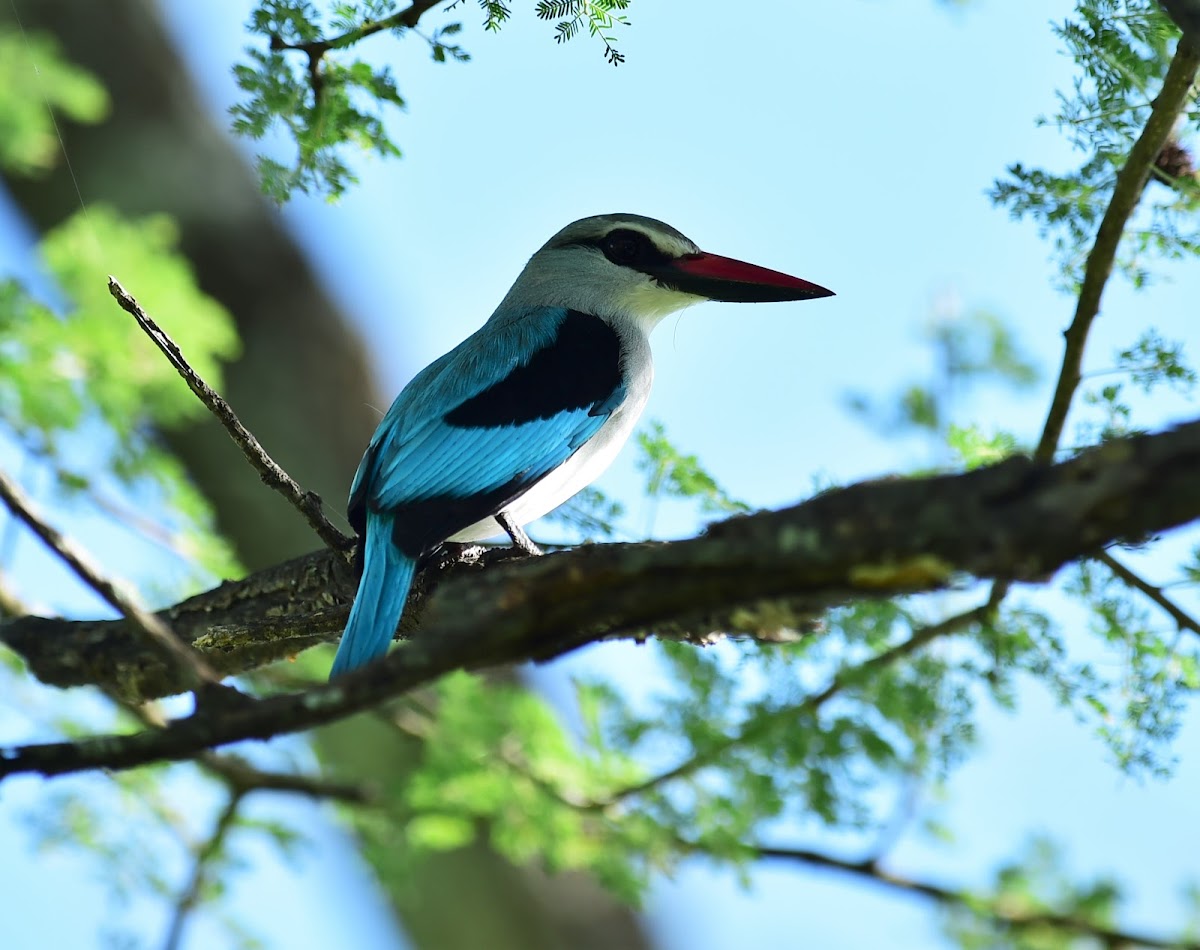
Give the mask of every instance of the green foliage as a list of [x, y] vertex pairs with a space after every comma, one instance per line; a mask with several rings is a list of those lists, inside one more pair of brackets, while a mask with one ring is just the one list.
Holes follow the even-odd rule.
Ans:
[[[995, 204], [1006, 207], [1015, 218], [1031, 218], [1053, 242], [1063, 285], [1074, 290], [1080, 283], [1084, 260], [1109, 199], [1116, 174], [1145, 122], [1158, 83], [1164, 74], [1177, 29], [1153, 0], [1080, 0], [1074, 18], [1056, 26], [1054, 31], [1080, 70], [1070, 93], [1059, 92], [1057, 113], [1039, 122], [1056, 126], [1087, 159], [1077, 170], [1063, 174], [1012, 164], [1006, 178], [996, 180], [989, 195]], [[1200, 208], [1200, 185], [1192, 178], [1170, 179], [1159, 175], [1159, 184], [1148, 187], [1137, 223], [1124, 233], [1117, 264], [1137, 286], [1148, 279], [1147, 258], [1177, 259], [1200, 252], [1200, 233], [1194, 213]], [[1198, 114], [1192, 114], [1190, 124], [1194, 127]]]
[[[615, 750], [581, 748], [568, 737], [553, 710], [543, 700], [521, 687], [489, 683], [481, 678], [463, 672], [440, 680], [426, 712], [411, 709], [396, 718], [421, 734], [424, 751], [421, 764], [407, 782], [403, 795], [409, 815], [403, 832], [410, 860], [426, 850], [445, 850], [462, 846], [482, 831], [494, 847], [518, 863], [537, 862], [550, 870], [586, 869], [627, 900], [636, 901], [646, 884], [646, 861], [639, 821], [618, 822], [593, 805], [609, 786], [626, 783], [638, 774], [633, 763]], [[587, 701], [593, 705], [603, 700], [592, 694]]]
[[590, 36], [599, 38], [604, 42], [606, 60], [616, 67], [626, 59], [615, 47], [615, 39], [611, 31], [618, 25], [627, 26], [630, 21], [620, 12], [628, 9], [631, 0], [538, 0], [535, 12], [540, 20], [559, 20], [555, 28], [555, 40], [559, 43], [567, 42], [579, 34], [582, 28], [586, 25]]
[[34, 175], [46, 171], [59, 160], [61, 151], [54, 113], [81, 123], [97, 123], [108, 113], [109, 103], [106, 91], [90, 74], [63, 59], [55, 39], [42, 33], [20, 33], [0, 25], [0, 96], [0, 168], [21, 175]]
[[1078, 439], [1081, 444], [1090, 444], [1139, 433], [1145, 429], [1134, 424], [1134, 401], [1127, 389], [1131, 383], [1144, 394], [1150, 394], [1164, 387], [1190, 398], [1196, 389], [1197, 375], [1185, 359], [1183, 342], [1165, 341], [1155, 328], [1149, 326], [1130, 347], [1116, 351], [1114, 370], [1100, 374], [1108, 381], [1082, 390], [1082, 404], [1089, 412], [1078, 422]]
[[[462, 46], [446, 40], [461, 33], [462, 23], [444, 23], [427, 35], [403, 22], [408, 6], [399, 8], [390, 0], [358, 0], [354, 2], [326, 2], [322, 10], [311, 0], [258, 0], [246, 28], [264, 44], [246, 47], [246, 61], [234, 67], [235, 79], [246, 97], [230, 109], [234, 132], [291, 151], [290, 159], [260, 153], [256, 161], [264, 194], [281, 204], [295, 193], [324, 193], [333, 201], [358, 180], [350, 161], [357, 152], [391, 158], [401, 156], [385, 120], [392, 110], [406, 107], [390, 69], [349, 55], [350, 50], [379, 32], [398, 38], [411, 32], [427, 42], [435, 62], [467, 62], [471, 58]], [[624, 14], [631, 0], [541, 0], [534, 9], [538, 19], [556, 20], [555, 42], [565, 42], [584, 30], [603, 42], [606, 61], [618, 66], [626, 58], [615, 48], [614, 28], [629, 24]], [[477, 0], [486, 32], [497, 32], [512, 15], [509, 5], [499, 0]], [[444, 12], [455, 10], [463, 0], [456, 0]]]
[[610, 538], [617, 534], [619, 523], [625, 513], [624, 505], [610, 498], [603, 492], [593, 487], [586, 487], [553, 512], [546, 516], [546, 520], [559, 523], [572, 529], [582, 537], [589, 539]]
[[[971, 904], [954, 908], [945, 918], [945, 932], [964, 950], [996, 950], [1001, 947], [1016, 950], [1071, 950], [1085, 945], [1078, 936], [1053, 925], [1052, 918], [1059, 916], [1099, 928], [1113, 928], [1121, 904], [1127, 897], [1116, 880], [1103, 874], [1082, 882], [1066, 871], [1064, 856], [1051, 840], [1039, 837], [1032, 840], [1019, 859], [1000, 867], [986, 891], [978, 894]], [[1010, 923], [1022, 919], [1033, 919], [1029, 924]], [[997, 906], [1004, 910], [999, 920], [994, 910]]]
[[210, 507], [188, 480], [177, 458], [160, 443], [156, 426], [176, 426], [206, 411], [136, 324], [118, 308], [106, 289], [109, 271], [126, 278], [150, 312], [171, 316], [166, 328], [201, 374], [220, 387], [220, 361], [236, 356], [238, 344], [229, 315], [197, 289], [189, 265], [174, 250], [175, 226], [162, 215], [129, 222], [101, 205], [73, 215], [41, 240], [41, 255], [66, 303], [61, 314], [36, 300], [13, 280], [0, 281], [0, 429], [53, 471], [60, 492], [104, 502], [103, 480], [112, 478], [132, 492], [152, 491], [172, 514], [172, 543], [218, 577], [237, 570], [228, 546], [212, 532]]
[[664, 427], [660, 422], [651, 421], [647, 429], [637, 434], [636, 441], [639, 452], [637, 466], [646, 476], [646, 494], [651, 506], [651, 526], [656, 505], [664, 499], [686, 500], [696, 503], [701, 513], [710, 515], [746, 513], [751, 510], [749, 505], [730, 496], [701, 465], [696, 455], [683, 453], [667, 438]]
[[902, 433], [932, 436], [947, 444], [956, 457], [968, 467], [1001, 460], [997, 452], [1010, 453], [1019, 449], [1015, 438], [1002, 432], [986, 437], [972, 426], [951, 421], [962, 399], [984, 386], [999, 386], [1018, 392], [1031, 388], [1040, 377], [1037, 367], [1022, 351], [1010, 328], [1000, 317], [985, 311], [975, 310], [930, 321], [922, 335], [931, 348], [934, 371], [931, 379], [909, 384], [898, 394], [883, 400], [856, 391], [846, 395], [847, 408], [877, 430], [890, 436]]
[[276, 123], [283, 124], [297, 151], [290, 164], [262, 155], [257, 161], [264, 193], [280, 204], [296, 192], [323, 191], [335, 199], [357, 180], [344, 156], [349, 146], [384, 156], [398, 157], [401, 153], [388, 136], [377, 103], [405, 106], [387, 67], [377, 70], [360, 59], [345, 65], [326, 58], [321, 65], [319, 94], [308, 88], [307, 79], [281, 51], [246, 50], [253, 65], [239, 65], [234, 69], [238, 84], [250, 97], [231, 108], [234, 132], [261, 140]]
[[1194, 390], [1197, 380], [1197, 373], [1183, 361], [1183, 342], [1164, 340], [1155, 328], [1149, 327], [1131, 347], [1119, 352], [1117, 365], [1119, 370], [1130, 375], [1132, 381], [1147, 394], [1162, 382], [1178, 392], [1190, 393]]
[[987, 436], [977, 425], [959, 426], [952, 423], [947, 430], [947, 444], [953, 455], [956, 466], [968, 470], [995, 464], [1020, 451], [1016, 437], [1010, 433], [999, 430]]
[[151, 767], [134, 771], [65, 780], [39, 799], [26, 813], [26, 828], [36, 849], [41, 854], [87, 856], [101, 885], [109, 892], [113, 904], [105, 945], [138, 946], [136, 935], [142, 928], [137, 901], [152, 896], [171, 908], [188, 892], [197, 862], [202, 859], [203, 870], [193, 900], [223, 932], [222, 948], [262, 948], [262, 941], [247, 930], [224, 902], [237, 878], [254, 867], [242, 849], [252, 839], [270, 844], [286, 862], [294, 860], [309, 841], [289, 826], [239, 810], [217, 841], [213, 839], [213, 823], [226, 797], [223, 788], [189, 765]]
[[[1200, 657], [1192, 638], [1172, 624], [1154, 621], [1143, 602], [1130, 600], [1127, 587], [1100, 563], [1084, 563], [1074, 570], [1066, 589], [1088, 608], [1090, 631], [1112, 656], [1110, 662], [1090, 661], [1078, 665], [1072, 685], [1076, 690], [1074, 709], [1094, 721], [1096, 732], [1105, 741], [1122, 770], [1166, 774], [1173, 761], [1167, 757], [1170, 741], [1177, 734], [1186, 701], [1197, 691], [1197, 667]], [[1117, 669], [1115, 677], [1100, 671]]]
[[[361, 58], [344, 58], [341, 52], [378, 30], [375, 24], [389, 15], [390, 4], [376, 1], [332, 4], [324, 19], [309, 0], [262, 0], [251, 15], [247, 30], [268, 40], [268, 48], [247, 47], [248, 62], [234, 66], [235, 79], [248, 98], [231, 107], [232, 127], [238, 133], [259, 141], [278, 125], [295, 152], [287, 163], [263, 154], [258, 163], [264, 193], [281, 204], [293, 193], [323, 192], [334, 200], [357, 180], [348, 162], [348, 153], [355, 150], [395, 158], [401, 153], [388, 134], [383, 118], [385, 107], [403, 108], [405, 104], [388, 67], [376, 67]], [[436, 38], [432, 42], [435, 60], [466, 57], [457, 47], [446, 45]], [[406, 30], [397, 24], [389, 32], [399, 36]], [[337, 31], [330, 40], [322, 39], [326, 29]], [[457, 31], [453, 24], [440, 32], [449, 35]]]

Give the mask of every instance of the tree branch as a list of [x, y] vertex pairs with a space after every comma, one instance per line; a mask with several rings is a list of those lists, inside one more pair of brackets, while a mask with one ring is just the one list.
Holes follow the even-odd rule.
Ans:
[[1200, 634], [1200, 621], [1185, 611], [1159, 588], [1147, 581], [1116, 558], [1109, 551], [1102, 551], [1096, 558], [1126, 584], [1140, 591], [1156, 604], [1173, 619], [1180, 630], [1189, 630], [1196, 634]]
[[115, 278], [110, 276], [108, 286], [110, 292], [122, 308], [131, 315], [187, 383], [189, 387], [223, 426], [267, 486], [283, 495], [305, 518], [320, 538], [334, 551], [347, 552], [354, 546], [354, 540], [341, 533], [324, 515], [320, 496], [306, 491], [268, 455], [256, 438], [240, 421], [228, 403], [199, 376], [186, 360], [177, 344], [152, 320]]
[[400, 28], [410, 29], [415, 27], [424, 13], [445, 0], [415, 0], [409, 7], [379, 20], [367, 21], [360, 26], [334, 37], [296, 44], [287, 43], [278, 37], [272, 37], [271, 50], [296, 50], [305, 52], [318, 58], [329, 50], [350, 46], [379, 32]]
[[269, 46], [272, 51], [294, 50], [305, 53], [308, 59], [309, 80], [315, 99], [320, 100], [323, 86], [320, 64], [326, 53], [332, 50], [349, 47], [375, 34], [386, 30], [415, 28], [423, 14], [445, 0], [415, 0], [408, 8], [378, 20], [368, 21], [337, 36], [298, 43], [288, 43], [275, 34], [271, 36]]
[[179, 674], [181, 683], [187, 689], [218, 686], [220, 678], [211, 668], [201, 654], [174, 634], [160, 617], [143, 609], [131, 595], [122, 591], [94, 565], [86, 554], [42, 519], [22, 490], [0, 471], [0, 496], [14, 516], [20, 519], [90, 587], [115, 609], [125, 615], [142, 638]]
[[1065, 351], [1050, 409], [1034, 457], [1039, 462], [1049, 462], [1056, 452], [1075, 392], [1081, 380], [1081, 367], [1087, 336], [1100, 308], [1103, 293], [1111, 272], [1125, 227], [1139, 202], [1156, 159], [1166, 144], [1180, 114], [1186, 107], [1200, 64], [1200, 45], [1185, 36], [1180, 39], [1147, 122], [1117, 176], [1112, 194], [1087, 259], [1074, 317], [1065, 334]]
[[1200, 0], [1159, 0], [1159, 4], [1185, 36], [1190, 35], [1193, 40], [1200, 35]]
[[720, 760], [729, 750], [739, 746], [749, 746], [769, 733], [780, 721], [793, 722], [802, 716], [813, 714], [851, 682], [860, 681], [864, 673], [885, 667], [915, 652], [934, 640], [959, 631], [984, 620], [994, 611], [987, 602], [974, 608], [914, 631], [910, 637], [882, 651], [864, 662], [849, 665], [834, 676], [824, 689], [774, 713], [758, 715], [738, 733], [707, 746], [702, 754], [696, 755], [665, 771], [613, 793], [606, 801], [595, 803], [599, 807], [607, 807], [668, 783], [688, 776]]
[[190, 879], [176, 901], [170, 924], [163, 946], [163, 950], [177, 950], [181, 945], [185, 925], [189, 916], [200, 902], [209, 867], [219, 854], [234, 826], [245, 793], [234, 790], [231, 794], [225, 807], [218, 817], [212, 833], [196, 851]]
[[[32, 771], [51, 775], [101, 767], [124, 768], [162, 759], [184, 759], [217, 745], [301, 730], [347, 716], [453, 671], [555, 656], [606, 636], [650, 629], [663, 622], [780, 599], [817, 605], [943, 589], [969, 576], [1043, 582], [1062, 564], [1094, 553], [1112, 540], [1137, 538], [1200, 518], [1200, 419], [1164, 433], [1113, 441], [1053, 467], [1018, 458], [960, 475], [872, 482], [831, 491], [789, 509], [735, 518], [711, 526], [702, 536], [682, 542], [597, 545], [537, 558], [515, 559], [445, 581], [420, 609], [419, 630], [382, 661], [332, 683], [224, 709], [204, 710], [152, 732], [0, 749], [0, 775]], [[329, 589], [312, 590], [309, 602], [332, 637], [345, 611], [328, 608]], [[12, 635], [21, 620], [0, 624], [0, 637], [22, 652], [30, 639]], [[237, 600], [238, 585], [228, 584], [204, 596]], [[328, 573], [336, 554], [309, 555], [309, 569], [322, 564]], [[69, 632], [74, 624], [41, 620]]]
[[[1141, 197], [1156, 161], [1169, 139], [1180, 114], [1186, 107], [1200, 64], [1200, 45], [1176, 19], [1185, 33], [1179, 40], [1158, 95], [1152, 103], [1150, 116], [1117, 175], [1113, 191], [1087, 258], [1074, 316], [1064, 335], [1065, 346], [1059, 375], [1040, 439], [1032, 456], [1036, 462], [1049, 463], [1055, 457], [1075, 394], [1082, 378], [1082, 362], [1088, 334], [1097, 315], [1125, 228]], [[1008, 593], [1008, 584], [1000, 579], [991, 587], [990, 604], [998, 607]]]
[[926, 898], [944, 906], [962, 908], [977, 916], [990, 919], [1009, 928], [1024, 931], [1043, 928], [1096, 939], [1104, 947], [1143, 947], [1167, 950], [1200, 950], [1200, 941], [1193, 939], [1172, 939], [1113, 928], [1073, 914], [1024, 909], [1018, 904], [905, 876], [885, 869], [876, 861], [851, 861], [808, 849], [755, 846], [751, 850], [758, 858], [791, 862], [834, 871], [864, 879], [891, 889]]

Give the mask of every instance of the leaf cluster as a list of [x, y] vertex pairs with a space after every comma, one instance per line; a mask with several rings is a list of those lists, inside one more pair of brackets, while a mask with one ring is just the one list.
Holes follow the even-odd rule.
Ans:
[[613, 31], [617, 26], [629, 26], [629, 21], [621, 11], [627, 10], [632, 0], [538, 0], [535, 10], [538, 19], [559, 21], [555, 27], [555, 43], [563, 43], [575, 38], [585, 26], [590, 36], [600, 38], [605, 46], [604, 54], [607, 61], [616, 67], [625, 61], [625, 56], [616, 49]]
[[[429, 34], [419, 31], [408, 7], [398, 8], [392, 0], [331, 0], [320, 7], [311, 0], [258, 0], [246, 27], [259, 42], [246, 48], [245, 61], [234, 66], [235, 79], [245, 98], [230, 108], [232, 131], [268, 146], [256, 159], [264, 194], [281, 204], [295, 193], [318, 193], [336, 199], [358, 180], [352, 160], [358, 153], [393, 159], [401, 155], [386, 121], [392, 112], [407, 107], [390, 68], [350, 52], [379, 32], [399, 39], [412, 32], [425, 41], [435, 62], [469, 62], [470, 54], [451, 39], [462, 32], [461, 22], [442, 23]], [[556, 20], [555, 42], [565, 42], [585, 30], [603, 42], [606, 61], [618, 66], [626, 57], [616, 49], [614, 29], [629, 24], [623, 12], [632, 0], [540, 0], [534, 11], [539, 20]], [[497, 32], [512, 16], [510, 5], [500, 0], [478, 0], [485, 32]], [[454, 11], [463, 0], [458, 0], [443, 12]]]
[[43, 172], [57, 163], [61, 148], [54, 120], [54, 112], [79, 123], [94, 123], [105, 117], [110, 105], [107, 93], [94, 77], [65, 60], [52, 36], [36, 32], [23, 34], [0, 24], [0, 88], [21, 93], [0, 96], [0, 167], [12, 173], [28, 176]]
[[[331, 3], [323, 16], [310, 0], [260, 0], [246, 27], [252, 36], [262, 37], [266, 47], [247, 46], [247, 61], [233, 67], [236, 81], [247, 97], [230, 108], [234, 132], [259, 141], [272, 133], [294, 153], [288, 161], [261, 153], [257, 161], [264, 193], [281, 204], [294, 193], [324, 193], [333, 200], [358, 181], [347, 156], [356, 151], [397, 158], [402, 153], [391, 139], [383, 118], [388, 107], [399, 109], [406, 107], [390, 68], [343, 54], [360, 41], [383, 30], [381, 24], [394, 18], [393, 4], [380, 0]], [[458, 46], [442, 41], [460, 30], [459, 24], [449, 24], [428, 38], [436, 61], [468, 58]], [[385, 32], [402, 37], [409, 29], [397, 22]]]
[[[1062, 286], [1076, 291], [1080, 283], [1084, 259], [1108, 202], [1116, 175], [1146, 119], [1157, 84], [1163, 75], [1178, 31], [1154, 0], [1079, 0], [1074, 17], [1055, 26], [1055, 32], [1079, 69], [1070, 92], [1058, 92], [1058, 112], [1039, 121], [1063, 132], [1072, 146], [1087, 157], [1075, 171], [1058, 173], [1017, 163], [1009, 166], [1006, 177], [996, 180], [988, 194], [996, 205], [1006, 207], [1014, 218], [1033, 220], [1054, 245]], [[1194, 213], [1200, 208], [1200, 184], [1193, 175], [1174, 177], [1160, 172], [1146, 191], [1138, 220], [1122, 235], [1118, 266], [1138, 287], [1149, 278], [1148, 261], [1154, 258], [1172, 260], [1200, 253], [1200, 233]], [[1180, 144], [1197, 131], [1200, 114], [1193, 106], [1175, 137]]]
[[[0, 437], [14, 444], [50, 476], [60, 499], [84, 500], [159, 538], [214, 575], [235, 569], [229, 548], [212, 530], [211, 508], [187, 477], [178, 459], [161, 444], [157, 428], [178, 426], [203, 414], [203, 410], [133, 322], [116, 315], [105, 285], [111, 271], [134, 278], [147, 305], [173, 317], [172, 332], [202, 373], [219, 382], [221, 361], [237, 356], [238, 342], [228, 313], [199, 291], [189, 264], [177, 251], [176, 226], [161, 214], [131, 221], [104, 205], [85, 207], [42, 236], [37, 252], [54, 288], [37, 296], [13, 275], [0, 274]], [[8, 174], [35, 174], [62, 156], [51, 115], [42, 108], [36, 119], [28, 103], [44, 101], [76, 120], [99, 121], [107, 106], [107, 95], [93, 77], [60, 59], [53, 43], [34, 33], [27, 38], [35, 69], [14, 70], [10, 83], [0, 85], [0, 123], [9, 120], [11, 135], [0, 148], [0, 163]], [[138, 512], [148, 506], [166, 509], [170, 525], [161, 529]], [[123, 501], [120, 495], [142, 495], [138, 502]], [[2, 33], [0, 47], [15, 40]], [[31, 65], [23, 52], [16, 60]]]

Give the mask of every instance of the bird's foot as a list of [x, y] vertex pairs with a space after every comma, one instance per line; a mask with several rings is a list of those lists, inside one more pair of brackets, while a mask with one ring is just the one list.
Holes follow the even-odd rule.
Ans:
[[528, 536], [521, 527], [509, 518], [508, 514], [501, 512], [494, 517], [500, 526], [509, 536], [516, 548], [531, 556], [540, 556], [544, 553]]

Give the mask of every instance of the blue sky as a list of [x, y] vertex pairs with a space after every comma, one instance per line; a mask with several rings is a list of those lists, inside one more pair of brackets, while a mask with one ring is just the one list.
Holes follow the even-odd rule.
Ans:
[[[410, 109], [389, 122], [404, 159], [361, 163], [362, 184], [337, 205], [300, 200], [283, 215], [369, 341], [389, 398], [414, 372], [458, 342], [487, 317], [529, 255], [562, 225], [587, 214], [629, 210], [667, 220], [709, 250], [794, 273], [837, 291], [830, 301], [765, 306], [706, 304], [665, 322], [655, 335], [656, 385], [646, 418], [662, 419], [676, 444], [697, 454], [731, 493], [763, 507], [795, 502], [820, 478], [848, 481], [928, 462], [926, 446], [883, 439], [848, 416], [843, 403], [850, 389], [884, 395], [931, 372], [930, 352], [919, 334], [941, 300], [994, 311], [1009, 321], [1044, 373], [1030, 396], [986, 395], [970, 401], [967, 415], [1032, 439], [1047, 405], [1073, 300], [1053, 290], [1054, 266], [1034, 227], [991, 207], [983, 192], [1011, 161], [1063, 169], [1075, 161], [1055, 131], [1034, 127], [1072, 75], [1047, 25], [1070, 12], [1067, 2], [1016, 4], [979, 0], [960, 9], [926, 0], [849, 0], [821, 5], [769, 0], [741, 9], [713, 0], [668, 4], [637, 0], [619, 44], [628, 62], [614, 70], [585, 37], [560, 47], [522, 4], [499, 36], [479, 31], [474, 4], [460, 6], [471, 64], [432, 64], [421, 41], [380, 37], [368, 48], [391, 62]], [[1135, 885], [1134, 924], [1150, 929], [1178, 917], [1174, 897], [1200, 842], [1188, 819], [1200, 788], [1200, 768], [1183, 754], [1196, 743], [1194, 716], [1175, 743], [1182, 760], [1171, 782], [1130, 780], [1110, 766], [1103, 748], [1037, 688], [1029, 687], [1017, 715], [984, 712], [981, 754], [951, 777], [940, 813], [957, 835], [953, 849], [905, 835], [893, 863], [907, 873], [975, 883], [1039, 831], [1063, 840], [1075, 870], [1120, 872]], [[939, 946], [935, 918], [926, 907], [823, 874], [779, 866], [755, 871], [748, 891], [729, 874], [692, 863], [654, 889], [650, 920], [668, 950], [791, 945], [831, 948]], [[400, 947], [336, 831], [313, 809], [302, 809], [320, 844], [295, 872], [264, 853], [259, 870], [240, 878], [232, 900], [251, 928], [292, 949], [326, 946], [356, 920], [355, 947]], [[53, 786], [28, 780], [0, 793], [0, 887], [39, 912], [42, 945], [99, 946], [91, 935], [105, 918], [103, 890], [76, 861], [31, 862], [19, 824], [30, 799]], [[1194, 268], [1139, 294], [1115, 281], [1090, 343], [1088, 368], [1105, 369], [1150, 316], [1166, 337], [1196, 342]], [[249, 0], [166, 1], [176, 35], [217, 114], [237, 95], [227, 69], [239, 55]], [[559, 665], [549, 678], [585, 669], [635, 674], [634, 689], [653, 676], [635, 648], [605, 647]], [[599, 485], [615, 496], [636, 500], [640, 483], [628, 451]], [[1145, 405], [1140, 423], [1154, 427], [1195, 413], [1195, 406], [1164, 398]], [[656, 522], [660, 534], [689, 534], [697, 524], [679, 511]], [[134, 914], [147, 936], [161, 932], [161, 910], [149, 903]], [[74, 922], [52, 912], [66, 881], [77, 896]], [[32, 932], [6, 936], [0, 918], [0, 944], [30, 946]], [[797, 843], [828, 843], [816, 828], [797, 828]], [[208, 946], [199, 927], [187, 946]]]

